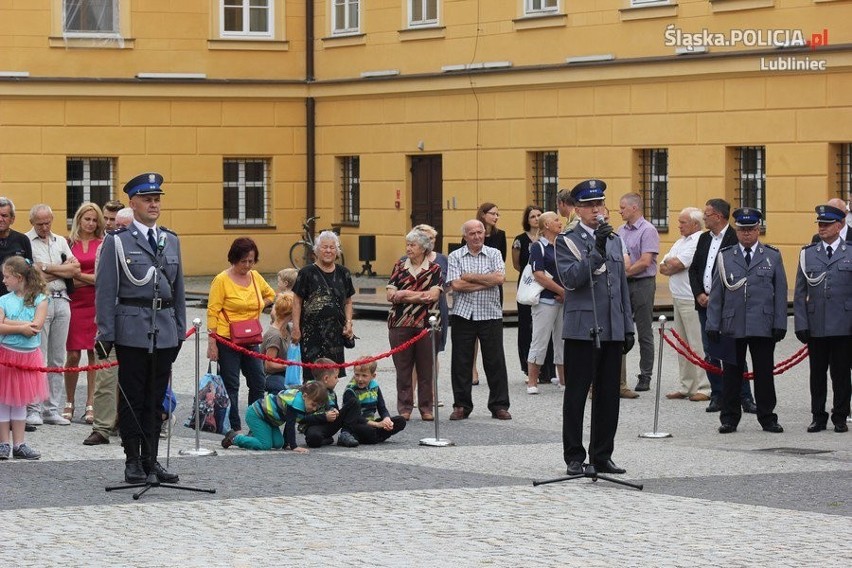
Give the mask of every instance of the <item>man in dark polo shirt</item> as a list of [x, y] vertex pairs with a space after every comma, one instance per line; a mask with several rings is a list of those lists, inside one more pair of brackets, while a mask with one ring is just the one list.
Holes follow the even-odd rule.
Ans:
[[[29, 239], [23, 234], [10, 228], [15, 220], [15, 207], [13, 202], [9, 199], [5, 197], [0, 197], [0, 263], [10, 256], [21, 256], [32, 261], [32, 251]], [[5, 295], [8, 291], [5, 285], [0, 280], [0, 295]]]

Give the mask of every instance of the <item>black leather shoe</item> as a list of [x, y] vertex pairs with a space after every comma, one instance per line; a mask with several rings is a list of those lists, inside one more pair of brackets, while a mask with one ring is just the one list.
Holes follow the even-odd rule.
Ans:
[[720, 434], [726, 434], [736, 432], [736, 426], [729, 424], [721, 424], [718, 430]]
[[706, 412], [710, 413], [721, 412], [721, 405], [719, 400], [717, 396], [717, 398], [711, 398], [710, 402], [706, 408]]
[[25, 424], [25, 432], [33, 432], [37, 431], [37, 427], [34, 425], [29, 424]]
[[568, 465], [566, 473], [568, 475], [584, 475], [584, 470], [582, 462], [578, 461], [570, 461]]
[[821, 431], [826, 430], [826, 426], [827, 426], [825, 422], [813, 421], [807, 428], [807, 432], [812, 433]]
[[132, 484], [143, 483], [146, 481], [147, 475], [139, 459], [132, 459], [127, 461], [126, 460], [125, 475], [125, 481]]
[[150, 469], [150, 473], [155, 474], [157, 479], [160, 483], [175, 483], [179, 482], [179, 475], [177, 474], [168, 472], [159, 462], [154, 462]]
[[757, 408], [755, 402], [752, 400], [743, 400], [741, 404], [743, 412], [753, 414], [757, 414]]
[[651, 377], [643, 375], [638, 375], [638, 379], [636, 384], [633, 390], [639, 392], [646, 391], [650, 390]]
[[595, 466], [597, 473], [620, 474], [626, 473], [625, 469], [618, 466], [610, 459], [602, 462], [596, 462]]
[[781, 433], [784, 431], [782, 426], [778, 422], [774, 422], [763, 426], [763, 430], [772, 433]]
[[835, 432], [839, 433], [843, 433], [848, 432], [848, 426], [844, 421], [843, 423], [839, 423], [835, 424], [834, 429]]

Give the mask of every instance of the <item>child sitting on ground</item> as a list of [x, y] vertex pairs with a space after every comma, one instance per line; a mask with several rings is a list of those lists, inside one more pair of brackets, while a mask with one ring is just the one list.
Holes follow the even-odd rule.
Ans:
[[[308, 453], [309, 449], [298, 447], [296, 440], [296, 425], [308, 414], [315, 412], [320, 405], [327, 403], [328, 391], [323, 384], [311, 381], [300, 389], [292, 389], [266, 395], [249, 406], [246, 412], [246, 422], [250, 429], [250, 435], [238, 435], [233, 429], [227, 433], [221, 443], [223, 448], [228, 448], [232, 445], [254, 450], [266, 450], [282, 448], [292, 450], [297, 453]], [[283, 423], [284, 431], [283, 437], [280, 428]]]
[[[273, 306], [272, 314], [274, 322], [264, 331], [261, 352], [270, 357], [281, 359], [288, 359], [291, 343], [288, 325], [292, 319], [292, 311], [294, 296], [292, 292], [286, 292], [278, 295]], [[282, 390], [299, 387], [301, 383], [302, 371], [298, 366], [291, 369], [285, 364], [264, 360], [264, 369], [266, 376], [266, 393], [275, 394]]]
[[357, 447], [360, 443], [375, 444], [382, 442], [405, 428], [406, 420], [401, 416], [391, 417], [386, 407], [384, 399], [376, 378], [376, 361], [353, 366], [354, 378], [347, 386], [343, 396], [342, 429], [338, 439], [338, 445], [346, 447]]
[[[334, 390], [339, 380], [337, 367], [329, 368], [312, 368], [312, 374], [315, 381], [324, 384], [328, 391], [328, 398], [326, 404], [322, 405], [313, 413], [307, 415], [299, 425], [298, 430], [304, 433], [307, 447], [315, 448], [334, 443], [333, 437], [341, 427], [341, 417], [336, 394]], [[326, 358], [319, 358], [314, 363], [336, 365], [333, 360]]]

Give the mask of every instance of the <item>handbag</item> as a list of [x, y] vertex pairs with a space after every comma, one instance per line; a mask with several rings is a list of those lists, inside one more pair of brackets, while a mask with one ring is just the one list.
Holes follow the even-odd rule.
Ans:
[[[528, 263], [525, 267], [519, 280], [516, 299], [517, 303], [531, 306], [539, 304], [540, 295], [544, 288], [541, 284], [537, 282], [533, 274], [532, 266]], [[544, 248], [540, 241], [538, 243], [542, 250], [542, 254], [544, 254]], [[545, 271], [545, 274], [550, 278], [550, 274]]]
[[224, 434], [231, 429], [229, 417], [230, 407], [230, 400], [221, 375], [212, 373], [212, 366], [209, 362], [207, 372], [199, 381], [199, 389], [195, 397], [191, 414], [184, 422], [184, 426], [195, 430], [196, 417], [197, 418], [200, 430], [213, 433]]
[[[300, 386], [302, 383], [302, 368], [297, 365], [288, 365], [284, 375], [285, 387], [288, 388], [294, 388]], [[291, 342], [287, 350], [286, 359], [292, 362], [301, 362], [301, 350], [299, 345]]]
[[[252, 346], [262, 343], [263, 339], [263, 328], [258, 318], [235, 322], [231, 322], [224, 310], [220, 310], [229, 326], [230, 336], [231, 341], [236, 344], [242, 346]], [[262, 302], [259, 290], [252, 274], [251, 277], [262, 309]]]

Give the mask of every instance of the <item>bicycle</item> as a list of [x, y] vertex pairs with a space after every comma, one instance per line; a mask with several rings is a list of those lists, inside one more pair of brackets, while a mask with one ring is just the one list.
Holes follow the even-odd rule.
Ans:
[[[314, 262], [316, 257], [314, 251], [315, 242], [310, 228], [312, 222], [319, 219], [318, 215], [305, 220], [302, 225], [303, 231], [302, 239], [293, 244], [289, 251], [290, 262], [294, 268], [299, 269]], [[345, 258], [341, 247], [337, 257], [336, 262], [341, 265], [345, 265]], [[339, 235], [339, 229], [333, 229], [335, 233]]]

